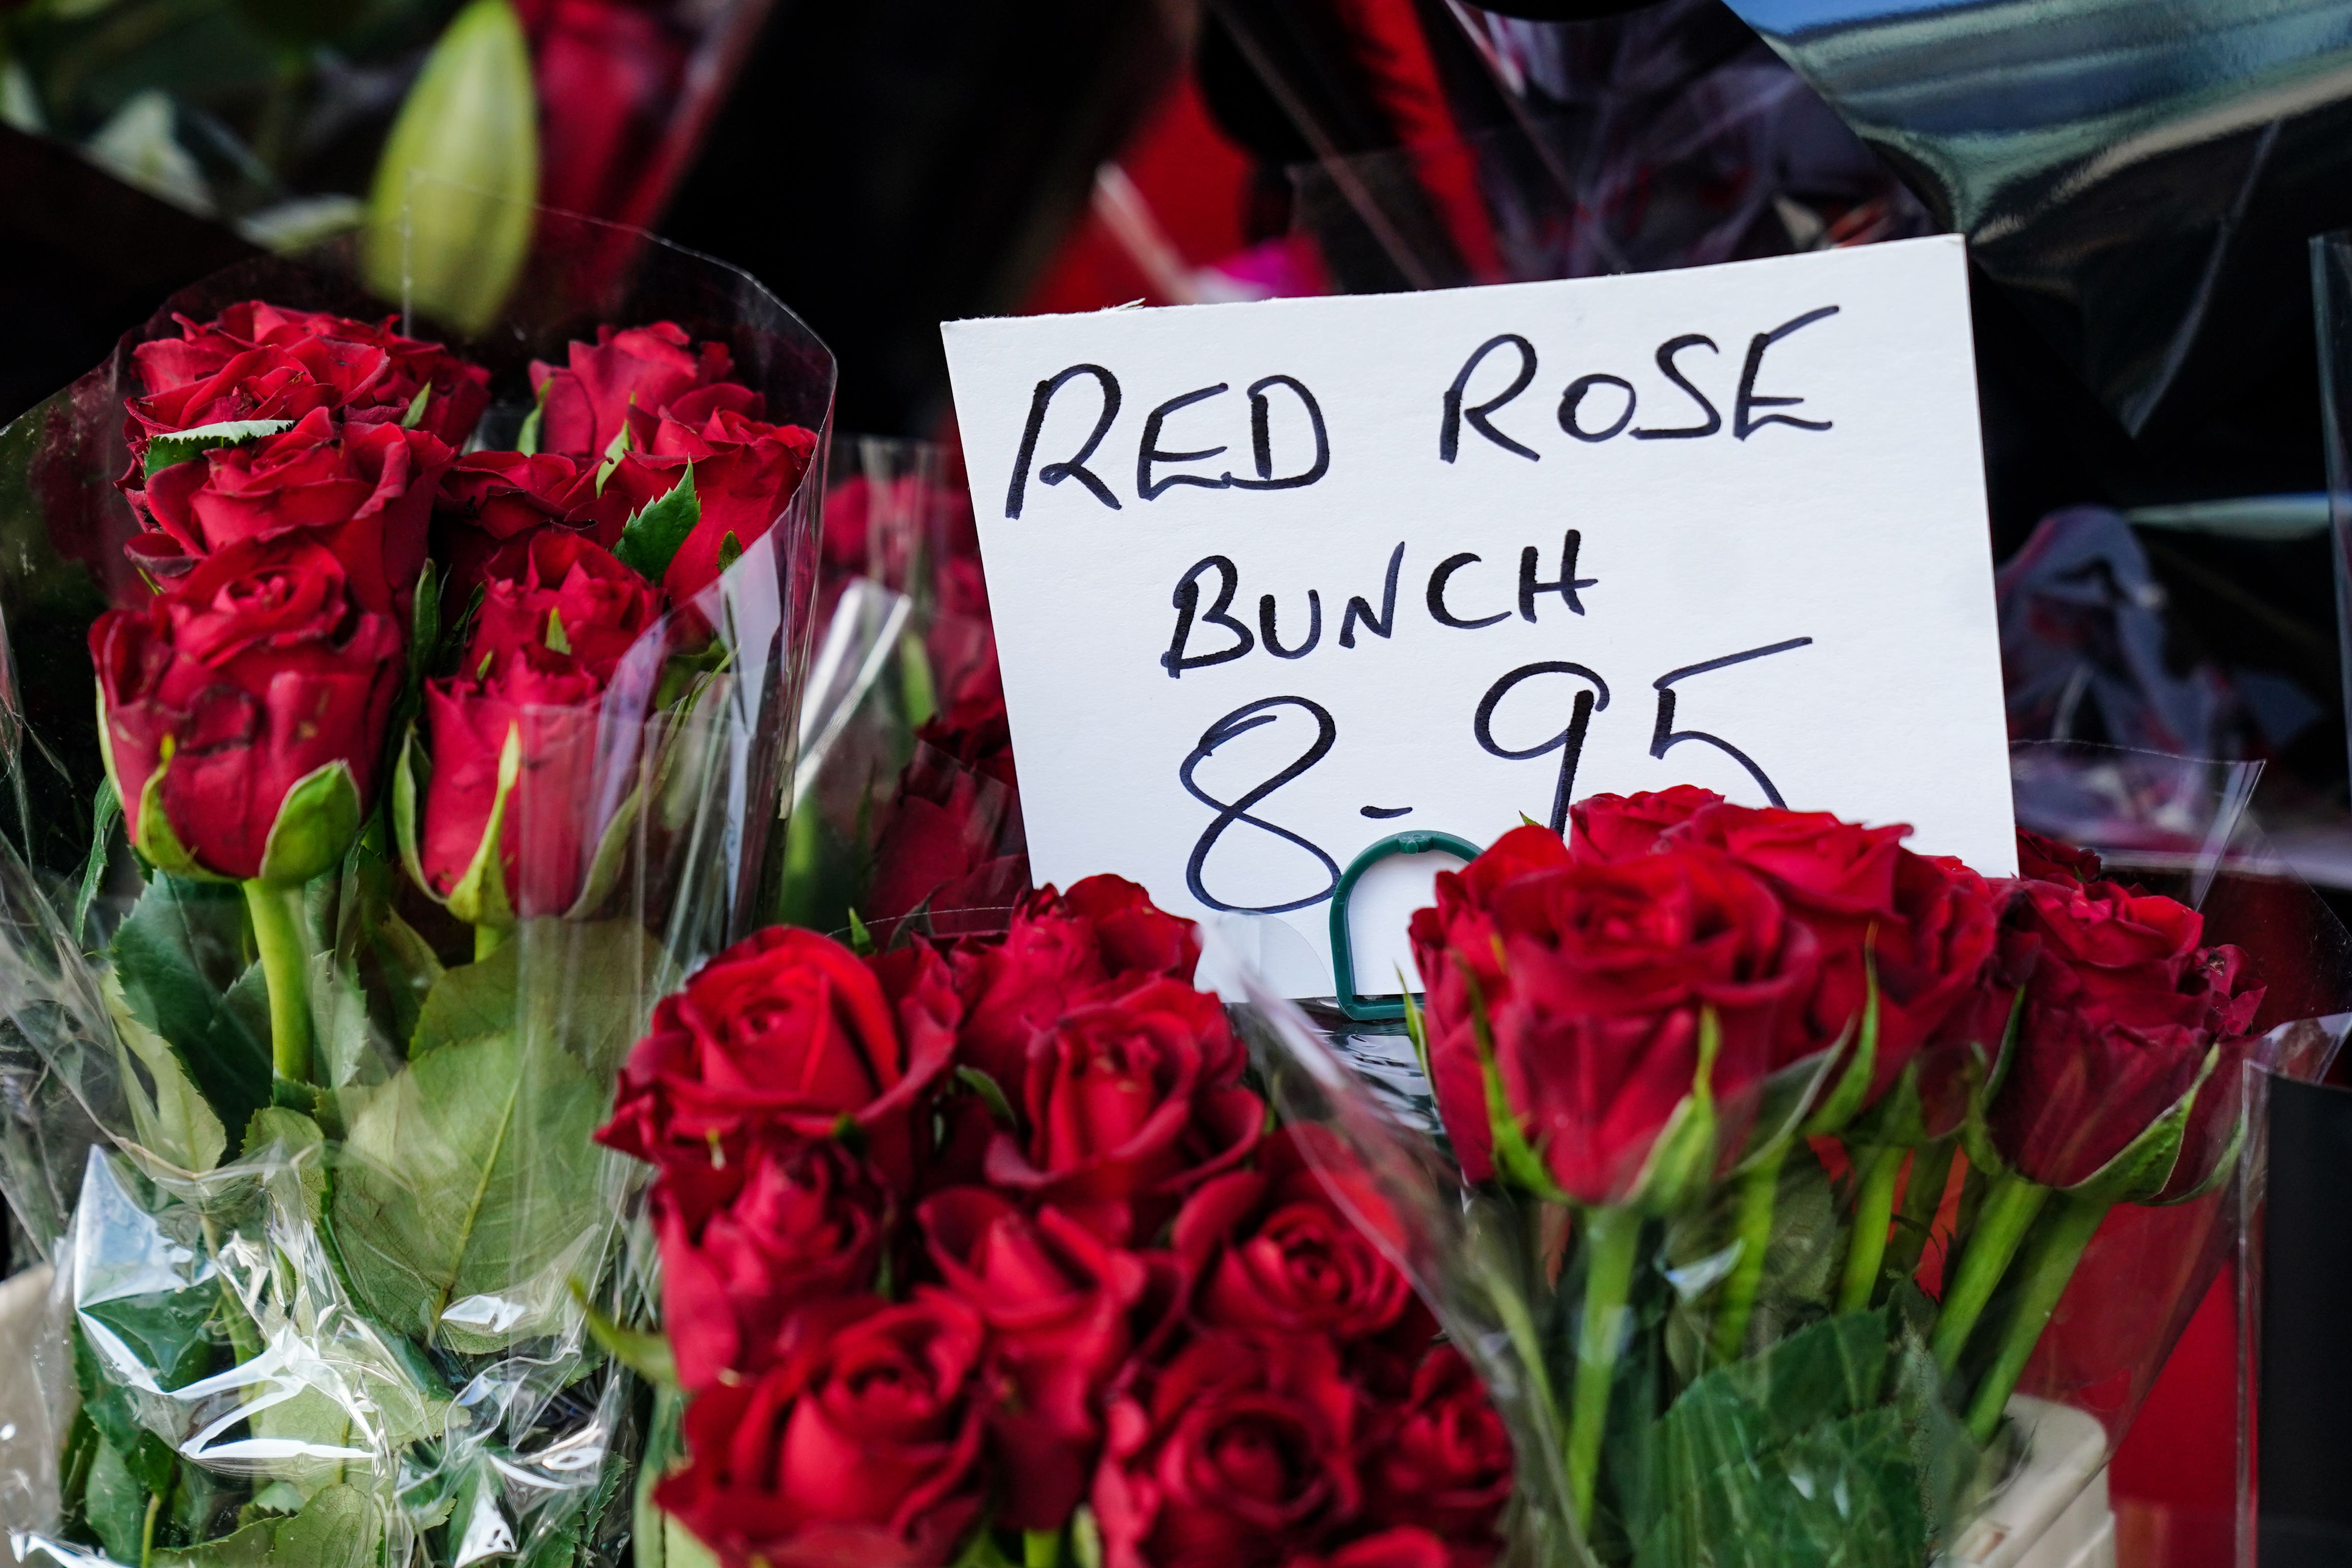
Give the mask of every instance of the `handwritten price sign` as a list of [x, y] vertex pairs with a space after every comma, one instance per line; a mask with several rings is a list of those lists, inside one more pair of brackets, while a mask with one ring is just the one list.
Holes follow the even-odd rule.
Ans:
[[[1674, 272], [1439, 292], [954, 322], [944, 329], [1000, 644], [1032, 859], [1041, 882], [1116, 870], [1177, 911], [1277, 915], [1324, 950], [1329, 896], [1353, 857], [1389, 833], [1424, 827], [1486, 843], [1526, 816], [1559, 826], [1574, 799], [1693, 782], [1737, 798], [1914, 824], [1916, 848], [1960, 855], [1988, 875], [2013, 871], [2012, 826], [1963, 251], [1950, 237]], [[1369, 986], [1409, 962], [1400, 920], [1358, 921], [1356, 966]]]

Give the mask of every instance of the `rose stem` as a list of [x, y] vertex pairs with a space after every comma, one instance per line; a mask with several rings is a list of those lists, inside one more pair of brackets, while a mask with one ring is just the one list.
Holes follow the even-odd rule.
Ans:
[[1979, 1443], [1990, 1441], [2013, 1389], [2088, 1245], [2112, 1205], [2106, 1202], [2061, 1194], [2048, 1222], [2041, 1227], [2021, 1264], [2024, 1284], [2002, 1333], [1998, 1352], [1974, 1394], [1967, 1424]]
[[275, 888], [257, 879], [243, 883], [268, 997], [274, 1075], [291, 1083], [307, 1083], [310, 1068], [310, 1021], [307, 993], [308, 948], [295, 913], [300, 889]]
[[1744, 1346], [1754, 1305], [1759, 1289], [1773, 1222], [1778, 1185], [1789, 1146], [1785, 1141], [1739, 1177], [1736, 1236], [1739, 1253], [1727, 1279], [1715, 1326], [1713, 1347], [1716, 1359], [1724, 1363], [1737, 1359]]
[[1948, 1280], [1931, 1338], [1931, 1347], [1940, 1370], [1948, 1375], [1954, 1370], [1975, 1324], [2051, 1190], [2013, 1174], [1994, 1178], [1986, 1193], [1955, 1279]]
[[1907, 1150], [1898, 1144], [1867, 1149], [1855, 1161], [1857, 1185], [1855, 1211], [1843, 1274], [1834, 1310], [1841, 1313], [1858, 1311], [1869, 1307], [1886, 1248], [1896, 1183]]
[[1589, 1531], [1591, 1523], [1598, 1467], [1624, 1312], [1631, 1290], [1642, 1224], [1639, 1213], [1628, 1207], [1601, 1207], [1587, 1211], [1584, 1229], [1587, 1269], [1567, 1454], [1571, 1501], [1579, 1528]]
[[478, 963], [491, 956], [503, 942], [506, 933], [502, 928], [486, 924], [474, 927], [474, 960]]
[[1062, 1556], [1063, 1531], [1057, 1530], [1027, 1530], [1023, 1532], [1024, 1554], [1024, 1568], [1059, 1568]]
[[1898, 1279], [1911, 1278], [1917, 1270], [1947, 1192], [1957, 1145], [1957, 1136], [1931, 1141], [1915, 1150], [1900, 1208], [1900, 1221], [1889, 1243], [1886, 1271]]

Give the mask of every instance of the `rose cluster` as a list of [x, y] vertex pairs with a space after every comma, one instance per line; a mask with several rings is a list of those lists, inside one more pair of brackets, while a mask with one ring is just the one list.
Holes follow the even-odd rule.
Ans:
[[133, 841], [151, 862], [173, 871], [289, 888], [340, 861], [403, 741], [387, 732], [412, 668], [423, 674], [413, 808], [397, 823], [418, 881], [467, 921], [495, 928], [521, 914], [563, 913], [580, 895], [593, 848], [582, 784], [601, 764], [598, 708], [623, 661], [643, 644], [645, 690], [695, 638], [656, 627], [702, 626], [685, 607], [775, 522], [810, 463], [814, 434], [764, 422], [761, 395], [734, 380], [729, 351], [664, 321], [571, 344], [565, 365], [532, 364], [537, 402], [520, 450], [460, 453], [490, 402], [487, 371], [384, 325], [248, 300], [132, 351], [142, 394], [127, 402], [125, 493], [142, 527], [127, 549], [156, 591], [142, 604], [109, 612], [91, 629], [109, 761]]
[[1198, 938], [1127, 882], [1105, 876], [1028, 898], [1003, 935], [861, 955], [811, 931], [773, 928], [718, 956], [662, 1005], [625, 1068], [604, 1142], [658, 1167], [647, 1201], [663, 1262], [663, 1319], [687, 1392], [683, 1464], [659, 1481], [657, 1501], [731, 1563], [950, 1563], [982, 1531], [1046, 1535], [1093, 1528], [1112, 1568], [1198, 1563], [1466, 1568], [1491, 1559], [1512, 1469], [1508, 1438], [1479, 1384], [1377, 1244], [1349, 1217], [1387, 1212], [1367, 1183], [1342, 1206], [1326, 1187], [1354, 1170], [1312, 1127], [1273, 1128], [1221, 1004], [1192, 984]]

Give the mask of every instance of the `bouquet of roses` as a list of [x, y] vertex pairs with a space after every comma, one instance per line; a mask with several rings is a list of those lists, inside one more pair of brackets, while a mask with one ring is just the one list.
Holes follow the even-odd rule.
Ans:
[[1577, 805], [1571, 839], [1534, 826], [1512, 831], [1437, 889], [1411, 930], [1428, 998], [1408, 1019], [1429, 1077], [1458, 1185], [1337, 1075], [1324, 1048], [1295, 1026], [1281, 1032], [1310, 1097], [1277, 1100], [1370, 1155], [1411, 1241], [1415, 1273], [1513, 1417], [1528, 1542], [1540, 1559], [1656, 1567], [1824, 1561], [1915, 1568], [1956, 1540], [2031, 1442], [2040, 1401], [2011, 1399], [2104, 1221], [2116, 1247], [2172, 1246], [2164, 1296], [2137, 1302], [2152, 1363], [2212, 1275], [2210, 1249], [2124, 1216], [2209, 1195], [2235, 1171], [2244, 1065], [2313, 1048], [2313, 1025], [2255, 1036], [2263, 994], [2237, 948], [2206, 944], [2200, 915], [2173, 900], [2102, 878], [2097, 858], [2022, 834], [2019, 879], [1997, 880], [1902, 847], [1907, 827], [1864, 828], [1824, 814], [1741, 807], [1686, 787]]
[[[717, 264], [663, 256], [619, 309], [738, 297], [729, 310], [517, 328], [481, 360], [316, 304], [335, 279], [282, 265], [197, 289], [113, 363], [26, 417], [54, 507], [21, 544], [79, 555], [116, 599], [87, 629], [103, 780], [80, 876], [57, 879], [33, 843], [0, 848], [0, 1000], [14, 1098], [7, 1190], [68, 1311], [70, 1384], [57, 1398], [52, 1513], [17, 1540], [62, 1562], [174, 1564], [612, 1560], [625, 1538], [631, 1389], [584, 1340], [583, 1299], [611, 1294], [627, 1168], [593, 1145], [619, 1059], [661, 989], [742, 928], [763, 896], [801, 660], [817, 514], [803, 489], [830, 397], [830, 363], [787, 313]], [[79, 458], [120, 473], [103, 493], [56, 482]], [[66, 656], [16, 629], [15, 653], [54, 679]]]
[[[658, 1244], [665, 1346], [637, 1342], [683, 1445], [649, 1500], [728, 1564], [1231, 1564], [1273, 1568], [1473, 1568], [1493, 1558], [1511, 1483], [1511, 1451], [1499, 1415], [1383, 1250], [1381, 1200], [1311, 1128], [1282, 1127], [1244, 1079], [1245, 1054], [1217, 999], [1191, 984], [1200, 948], [1192, 924], [1159, 912], [1133, 884], [1104, 876], [1025, 900], [1003, 934], [858, 952], [809, 931], [771, 928], [719, 955], [663, 1003], [625, 1067], [605, 1142], [656, 1166], [646, 1209]], [[687, 1555], [693, 1540], [646, 1528], [638, 1541]]]

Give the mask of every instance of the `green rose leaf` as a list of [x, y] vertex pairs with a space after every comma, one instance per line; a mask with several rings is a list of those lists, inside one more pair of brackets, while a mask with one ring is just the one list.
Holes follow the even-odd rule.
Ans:
[[384, 1524], [380, 1510], [366, 1494], [348, 1485], [331, 1485], [317, 1492], [296, 1515], [260, 1518], [226, 1536], [185, 1548], [155, 1550], [147, 1568], [374, 1568], [380, 1555]]
[[299, 887], [339, 865], [358, 834], [362, 811], [357, 784], [349, 763], [339, 759], [299, 779], [285, 795], [266, 842], [258, 879], [275, 887]]
[[214, 450], [243, 445], [291, 428], [295, 421], [281, 419], [220, 422], [152, 437], [144, 456], [143, 477], [149, 477]]
[[81, 1500], [83, 1517], [110, 1557], [120, 1563], [136, 1564], [141, 1562], [148, 1492], [114, 1446], [100, 1436], [97, 1443]]
[[659, 583], [676, 554], [699, 521], [700, 509], [695, 488], [693, 467], [690, 461], [678, 483], [669, 491], [650, 502], [628, 520], [614, 550], [614, 554], [650, 581]]
[[[170, 1165], [196, 1174], [216, 1167], [227, 1144], [224, 1127], [187, 1073], [167, 1040], [136, 1018], [122, 995], [120, 973], [110, 970], [101, 981], [101, 994], [113, 1021], [124, 1060], [124, 1089], [140, 1145]], [[129, 1058], [135, 1058], [143, 1074], [131, 1070]]]
[[127, 1016], [167, 1041], [231, 1142], [242, 1141], [249, 1116], [271, 1101], [272, 1066], [266, 986], [259, 965], [247, 963], [244, 899], [233, 885], [155, 877], [116, 933], [109, 953]]

